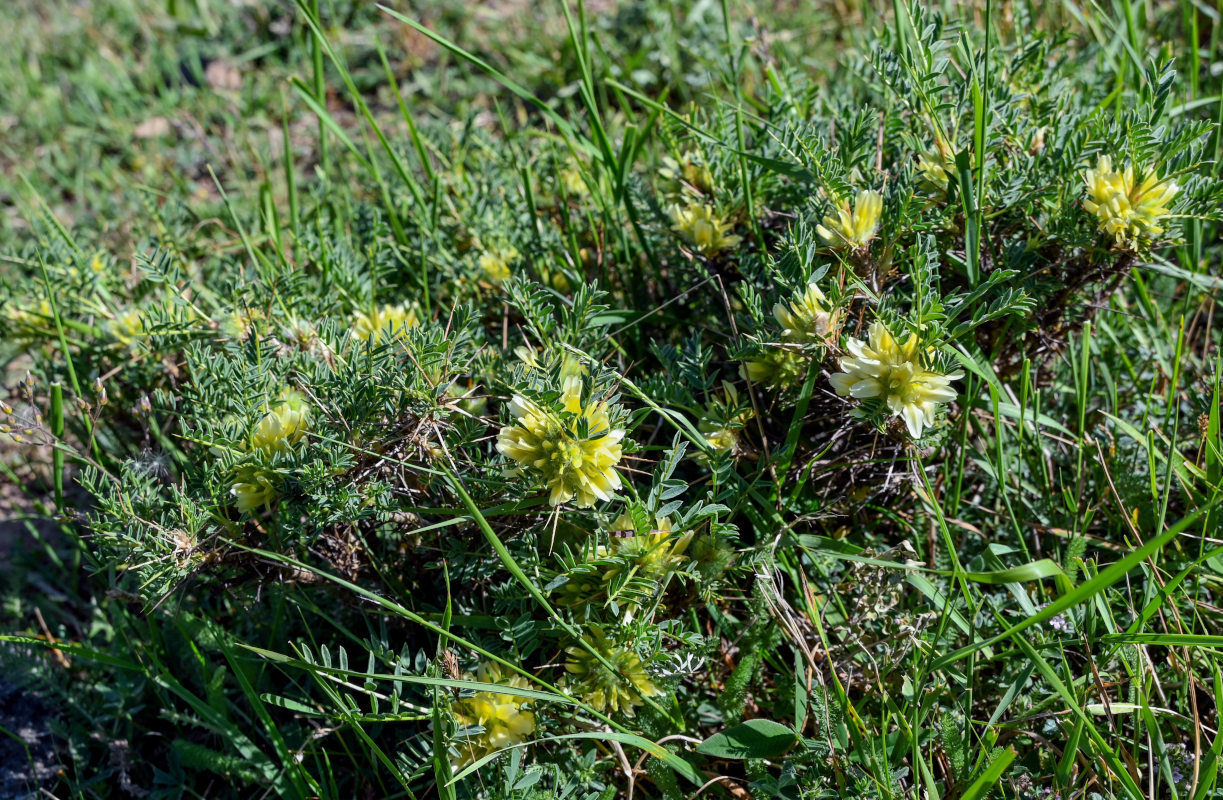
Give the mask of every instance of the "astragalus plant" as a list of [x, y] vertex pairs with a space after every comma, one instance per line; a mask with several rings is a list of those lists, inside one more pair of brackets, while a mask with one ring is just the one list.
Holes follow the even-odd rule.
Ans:
[[[65, 784], [73, 796], [614, 798], [1204, 798], [1217, 796], [1222, 479], [1218, 345], [1218, 72], [1155, 42], [1172, 21], [1048, 12], [991, 2], [940, 15], [920, 4], [847, 9], [832, 46], [805, 51], [802, 26], [775, 9], [755, 21], [733, 5], [630, 3], [614, 12], [560, 5], [514, 46], [448, 39], [446, 13], [329, 9], [303, 0], [288, 26], [286, 108], [277, 165], [252, 186], [219, 174], [210, 190], [149, 205], [123, 247], [72, 229], [34, 199], [27, 236], [6, 261], [3, 345], [9, 364], [29, 366], [2, 409], [7, 450], [73, 470], [84, 510], [62, 520], [73, 604], [43, 632], [19, 623], [13, 638], [37, 684], [64, 697]], [[1184, 3], [1196, 47], [1209, 11]], [[46, 652], [72, 656], [73, 683]]]

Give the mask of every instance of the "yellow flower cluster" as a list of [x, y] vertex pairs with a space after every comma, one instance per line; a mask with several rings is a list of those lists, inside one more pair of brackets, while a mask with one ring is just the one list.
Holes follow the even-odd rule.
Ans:
[[508, 406], [515, 423], [501, 428], [497, 443], [498, 451], [522, 466], [536, 471], [542, 475], [550, 491], [549, 503], [554, 506], [573, 500], [578, 507], [590, 507], [598, 500], [608, 501], [621, 486], [620, 476], [616, 469], [622, 455], [623, 430], [612, 428], [608, 408], [605, 402], [581, 402], [581, 377], [570, 376], [564, 380], [562, 398], [563, 410], [547, 409], [520, 395], [515, 395]]
[[[288, 450], [301, 440], [308, 428], [310, 413], [309, 405], [301, 394], [291, 389], [282, 394], [281, 401], [260, 418], [251, 432], [249, 439], [249, 449], [269, 455]], [[260, 507], [270, 505], [279, 495], [280, 482], [275, 473], [270, 470], [249, 463], [241, 466], [236, 470], [231, 489], [236, 505], [241, 511], [250, 512]]]
[[782, 328], [782, 339], [787, 342], [800, 343], [813, 343], [826, 342], [835, 331], [838, 316], [835, 308], [830, 310], [827, 306], [827, 299], [815, 283], [809, 283], [804, 291], [798, 295], [788, 304], [780, 302], [775, 305], [773, 310], [774, 316]]
[[739, 429], [720, 425], [715, 422], [702, 420], [699, 427], [702, 434], [707, 443], [718, 453], [733, 453], [739, 446]]
[[708, 444], [717, 452], [738, 455], [741, 451], [740, 434], [752, 415], [751, 407], [741, 402], [738, 391], [730, 381], [723, 381], [723, 397], [713, 399], [699, 422], [699, 429]]
[[668, 517], [657, 518], [652, 529], [641, 534], [635, 534], [633, 521], [628, 514], [621, 514], [611, 525], [612, 532], [627, 532], [632, 535], [612, 538], [610, 552], [631, 558], [640, 575], [657, 578], [682, 565], [687, 559], [684, 552], [692, 538], [691, 532], [677, 538], [672, 536], [672, 523]]
[[626, 513], [619, 516], [611, 525], [612, 535], [609, 546], [599, 546], [594, 554], [596, 560], [616, 556], [624, 558], [628, 563], [617, 563], [601, 572], [585, 571], [572, 573], [569, 578], [558, 590], [558, 602], [569, 607], [580, 607], [595, 601], [606, 602], [614, 600], [625, 623], [632, 620], [639, 605], [640, 596], [627, 592], [617, 595], [612, 594], [612, 586], [620, 576], [627, 572], [633, 577], [646, 579], [654, 583], [671, 571], [680, 568], [688, 559], [685, 552], [694, 535], [690, 532], [678, 537], [673, 534], [671, 521], [665, 517], [656, 519], [651, 530], [636, 534], [631, 517]]
[[136, 309], [128, 309], [115, 314], [105, 325], [107, 330], [120, 344], [131, 347], [144, 332], [144, 316]]
[[559, 182], [566, 196], [572, 199], [583, 199], [590, 194], [590, 189], [582, 173], [579, 163], [575, 160], [570, 160], [567, 165], [561, 168], [558, 173]]
[[501, 284], [511, 277], [510, 263], [519, 257], [518, 251], [512, 247], [487, 249], [479, 256], [478, 264], [487, 279], [494, 284]]
[[309, 419], [309, 407], [305, 399], [298, 391], [286, 390], [282, 395], [281, 401], [262, 417], [255, 427], [250, 438], [251, 448], [261, 450], [269, 454], [285, 450], [298, 442], [307, 430]]
[[759, 357], [745, 361], [740, 373], [750, 382], [764, 385], [773, 389], [787, 389], [800, 385], [804, 379], [809, 365], [808, 360], [803, 354], [792, 349], [774, 347], [767, 350]]
[[955, 164], [949, 160], [934, 156], [921, 155], [918, 159], [917, 169], [921, 185], [933, 196], [940, 199], [945, 199], [949, 188], [949, 183], [951, 176], [955, 171]]
[[229, 337], [240, 340], [244, 340], [249, 337], [254, 329], [265, 317], [264, 313], [259, 309], [243, 308], [235, 308], [221, 318], [219, 327], [222, 333]]
[[400, 336], [407, 328], [416, 327], [420, 323], [415, 309], [406, 304], [391, 305], [387, 304], [366, 312], [360, 311], [353, 313], [352, 336], [360, 341], [370, 341], [374, 344], [380, 343], [384, 332], [389, 329], [394, 336]]
[[[781, 340], [791, 344], [823, 344], [835, 340], [839, 314], [816, 284], [811, 282], [788, 302], [778, 302], [773, 309], [774, 317], [782, 329]], [[761, 356], [744, 362], [742, 373], [748, 380], [777, 389], [785, 389], [800, 384], [806, 375], [809, 360], [794, 348], [768, 348]], [[726, 449], [727, 444], [733, 445], [729, 437], [722, 436], [721, 441], [709, 441], [720, 449]]]
[[668, 197], [678, 201], [686, 195], [709, 195], [713, 190], [713, 175], [696, 152], [684, 152], [678, 160], [668, 157], [663, 159], [663, 165], [659, 170], [659, 175], [662, 179], [662, 193]]
[[6, 315], [12, 324], [24, 332], [31, 332], [50, 327], [54, 328], [52, 307], [49, 301], [43, 297], [34, 309], [30, 310], [20, 307], [6, 307]]
[[[457, 702], [453, 710], [455, 718], [464, 726], [480, 726], [484, 731], [471, 735], [455, 744], [459, 755], [452, 759], [455, 768], [461, 769], [488, 755], [523, 742], [536, 729], [533, 712], [522, 710], [528, 700], [520, 696], [499, 692], [481, 691]], [[519, 675], [504, 677], [498, 664], [485, 662], [480, 665], [475, 674], [465, 673], [464, 679], [516, 688], [529, 688], [527, 680]]]
[[676, 205], [671, 206], [672, 229], [695, 250], [703, 256], [710, 257], [739, 244], [741, 237], [730, 233], [731, 224], [719, 218], [712, 206], [699, 201], [694, 201], [682, 206]]
[[1136, 183], [1133, 164], [1127, 165], [1123, 171], [1115, 171], [1110, 157], [1101, 155], [1095, 168], [1085, 172], [1086, 196], [1083, 202], [1084, 209], [1096, 216], [1100, 230], [1112, 235], [1118, 244], [1136, 246], [1141, 237], [1152, 238], [1164, 232], [1159, 219], [1169, 213], [1169, 206], [1180, 188], [1173, 181], [1161, 181], [1154, 171], [1150, 172], [1141, 183]]
[[259, 508], [271, 505], [279, 496], [279, 479], [271, 472], [252, 465], [244, 465], [237, 470], [232, 484], [231, 491], [235, 499], [235, 504], [240, 511], [249, 513]]
[[564, 667], [572, 678], [574, 687], [585, 702], [599, 711], [623, 712], [629, 716], [634, 716], [634, 707], [644, 704], [643, 698], [658, 695], [661, 691], [646, 671], [642, 662], [635, 652], [612, 642], [599, 629], [593, 629], [582, 639], [614, 667], [610, 670], [586, 649], [576, 645], [565, 649], [569, 657]]
[[903, 419], [910, 434], [919, 439], [924, 427], [934, 425], [937, 406], [954, 399], [957, 393], [950, 387], [950, 381], [962, 378], [964, 373], [956, 372], [945, 375], [924, 367], [917, 335], [912, 333], [903, 344], [898, 343], [882, 321], [876, 320], [869, 329], [869, 344], [851, 337], [846, 344], [851, 356], [840, 359], [841, 372], [831, 376], [831, 384], [838, 395], [864, 399], [881, 399], [893, 415]]
[[848, 247], [854, 251], [867, 247], [874, 237], [878, 229], [883, 205], [883, 198], [879, 192], [871, 190], [863, 190], [858, 192], [852, 206], [846, 201], [842, 201], [835, 210], [835, 215], [824, 216], [823, 224], [816, 227], [817, 234], [829, 245], [835, 247]]

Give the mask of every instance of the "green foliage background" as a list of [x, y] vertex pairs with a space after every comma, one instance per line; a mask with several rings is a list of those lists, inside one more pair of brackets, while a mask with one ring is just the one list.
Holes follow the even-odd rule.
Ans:
[[[43, 784], [55, 797], [348, 797], [1206, 798], [1218, 796], [1222, 450], [1218, 345], [1220, 9], [1197, 3], [778, 4], [626, 2], [581, 5], [108, 0], [90, 5], [18, 1], [0, 9], [0, 22], [21, 45], [0, 51], [0, 363], [4, 364], [3, 498], [22, 533], [5, 569], [3, 661], [7, 673], [58, 711], [50, 725], [62, 770]], [[606, 403], [625, 440], [616, 500], [554, 510], [538, 473], [513, 467], [494, 445], [516, 394], [558, 410], [579, 364], [583, 404]], [[840, 398], [827, 380], [876, 318], [919, 343], [929, 369], [963, 374], [934, 425], [916, 442], [882, 401]], [[1083, 207], [1085, 174], [1102, 154], [1179, 185], [1164, 234], [1119, 245]], [[492, 694], [532, 718], [530, 736], [468, 769], [463, 748], [495, 729], [466, 711]], [[866, 249], [832, 247], [815, 229], [862, 188], [882, 193], [880, 227]], [[819, 284], [838, 327], [825, 341], [788, 341], [772, 311]], [[705, 254], [674, 224], [674, 204], [705, 203], [738, 243]], [[308, 424], [272, 448], [254, 442], [288, 398], [308, 409]], [[420, 324], [355, 337], [358, 317], [402, 304]], [[239, 509], [233, 487], [253, 480], [268, 501]], [[751, 361], [782, 366], [766, 380], [747, 380]], [[498, 255], [511, 277], [495, 281], [480, 259]], [[619, 709], [598, 699], [608, 686], [634, 699]], [[477, 668], [498, 662], [502, 684], [480, 683]]]

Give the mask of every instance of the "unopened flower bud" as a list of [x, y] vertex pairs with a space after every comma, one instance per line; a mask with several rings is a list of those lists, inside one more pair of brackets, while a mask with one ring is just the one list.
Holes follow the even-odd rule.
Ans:
[[1044, 149], [1045, 139], [1045, 132], [1046, 128], [1043, 126], [1038, 128], [1029, 147], [1028, 151], [1030, 155], [1035, 155], [1039, 153]]

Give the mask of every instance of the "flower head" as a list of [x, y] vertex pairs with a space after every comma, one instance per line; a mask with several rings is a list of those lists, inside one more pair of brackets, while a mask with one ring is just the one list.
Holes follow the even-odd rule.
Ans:
[[[535, 719], [532, 712], [523, 710], [523, 706], [530, 700], [517, 695], [491, 691], [479, 691], [472, 696], [458, 701], [452, 709], [456, 720], [464, 726], [479, 726], [484, 730], [469, 736], [456, 744], [459, 756], [453, 760], [455, 768], [462, 768], [490, 754], [525, 741], [535, 728]], [[498, 664], [485, 662], [479, 666], [475, 674], [465, 673], [465, 679], [517, 688], [529, 688], [526, 679], [519, 675], [504, 677]]]
[[582, 172], [581, 165], [577, 160], [570, 158], [564, 167], [559, 169], [558, 174], [559, 183], [567, 197], [581, 200], [590, 194], [590, 188]]
[[414, 309], [406, 304], [384, 305], [366, 312], [357, 311], [353, 315], [352, 336], [360, 341], [370, 341], [374, 344], [380, 343], [385, 332], [389, 329], [394, 336], [401, 336], [406, 329], [419, 325], [419, 319]]
[[937, 198], [945, 199], [948, 191], [950, 178], [955, 173], [955, 164], [949, 160], [935, 156], [919, 155], [917, 167], [920, 184], [929, 194]]
[[697, 200], [683, 206], [675, 205], [671, 207], [672, 229], [694, 249], [702, 255], [709, 257], [735, 246], [742, 240], [739, 236], [729, 233], [732, 226], [718, 217], [713, 207]]
[[239, 340], [244, 340], [249, 337], [257, 324], [265, 318], [262, 310], [247, 308], [235, 308], [220, 320], [220, 330], [227, 336]]
[[837, 317], [835, 308], [831, 310], [826, 307], [827, 299], [815, 283], [809, 283], [803, 293], [797, 295], [789, 304], [780, 301], [774, 307], [773, 312], [776, 319], [782, 328], [782, 339], [789, 342], [801, 343], [826, 341], [835, 328]]
[[303, 396], [294, 390], [286, 390], [282, 395], [282, 400], [260, 419], [251, 434], [250, 441], [251, 448], [271, 453], [287, 449], [298, 442], [307, 430], [310, 410]]
[[1165, 230], [1159, 223], [1160, 218], [1169, 213], [1169, 206], [1180, 188], [1172, 181], [1161, 181], [1153, 170], [1141, 183], [1136, 184], [1133, 164], [1127, 165], [1123, 171], [1113, 171], [1111, 157], [1101, 155], [1098, 160], [1096, 168], [1087, 170], [1085, 176], [1087, 198], [1083, 201], [1083, 208], [1096, 216], [1100, 230], [1113, 236], [1118, 244], [1136, 245], [1141, 237], [1153, 238]]
[[692, 538], [692, 532], [676, 537], [672, 533], [672, 523], [668, 517], [656, 518], [651, 530], [636, 534], [631, 516], [622, 513], [612, 524], [611, 531], [630, 532], [628, 536], [612, 537], [610, 552], [630, 558], [640, 574], [646, 577], [657, 578], [682, 565], [688, 558], [683, 554]]
[[768, 349], [759, 357], [745, 361], [741, 369], [741, 375], [753, 383], [761, 384], [773, 389], [788, 389], [801, 384], [805, 377], [808, 365], [808, 361], [803, 354], [792, 349], [774, 347]]
[[713, 421], [701, 420], [699, 428], [705, 440], [713, 450], [719, 453], [733, 453], [739, 448], [739, 432], [742, 428], [732, 428], [720, 425]]
[[689, 151], [682, 154], [678, 160], [668, 157], [663, 159], [663, 165], [659, 170], [659, 175], [662, 179], [662, 191], [667, 197], [678, 200], [686, 195], [707, 195], [712, 191], [713, 179], [711, 172], [697, 153]]
[[822, 225], [816, 226], [816, 231], [827, 244], [834, 247], [848, 247], [855, 250], [867, 247], [877, 232], [883, 205], [882, 195], [877, 191], [863, 190], [858, 192], [852, 206], [846, 201], [842, 201], [835, 210], [837, 214], [825, 216]]
[[6, 309], [6, 315], [11, 323], [24, 331], [37, 331], [48, 326], [54, 318], [50, 302], [44, 298], [39, 301], [35, 308], [28, 310], [24, 308], [11, 306]]
[[688, 559], [685, 552], [693, 537], [691, 532], [678, 536], [673, 535], [671, 521], [665, 517], [655, 518], [649, 530], [637, 532], [630, 514], [624, 513], [616, 518], [609, 529], [612, 535], [608, 546], [599, 546], [593, 553], [594, 561], [569, 571], [565, 582], [557, 589], [558, 603], [577, 608], [602, 598], [606, 605], [613, 603], [625, 622], [631, 621], [643, 601], [663, 589], [659, 581], [670, 572], [680, 568]]
[[138, 309], [128, 309], [118, 313], [106, 323], [106, 329], [119, 343], [125, 346], [132, 346], [144, 332], [144, 317]]
[[[309, 425], [310, 408], [304, 396], [295, 390], [287, 388], [281, 395], [281, 400], [259, 419], [249, 435], [249, 450], [270, 456], [287, 451], [303, 437]], [[237, 506], [241, 511], [250, 512], [260, 507], [269, 506], [280, 496], [281, 480], [276, 471], [248, 461], [237, 467], [233, 474], [231, 488]]]
[[582, 699], [598, 711], [621, 711], [633, 717], [634, 707], [644, 704], [643, 698], [655, 696], [661, 692], [645, 669], [641, 660], [633, 650], [616, 645], [596, 627], [582, 639], [615, 668], [610, 670], [585, 648], [576, 645], [566, 649], [568, 656], [565, 667]]
[[497, 284], [503, 283], [511, 277], [510, 263], [517, 259], [519, 254], [514, 247], [496, 248], [484, 251], [478, 259], [478, 264], [484, 275], [491, 283]]
[[607, 403], [600, 401], [582, 403], [580, 391], [575, 388], [575, 379], [580, 385], [580, 378], [572, 377], [565, 381], [562, 394], [563, 409], [546, 409], [519, 395], [514, 396], [508, 406], [515, 424], [503, 427], [498, 435], [497, 450], [520, 465], [542, 474], [550, 490], [549, 503], [554, 506], [573, 500], [578, 507], [590, 507], [598, 500], [609, 501], [622, 484], [616, 468], [622, 454], [623, 429], [612, 429]]
[[280, 482], [276, 474], [272, 471], [248, 464], [238, 469], [235, 473], [231, 487], [231, 492], [235, 499], [235, 504], [240, 511], [249, 513], [261, 507], [269, 506], [280, 496]]
[[903, 344], [897, 342], [882, 321], [876, 320], [869, 329], [869, 344], [853, 338], [848, 339], [847, 346], [850, 356], [840, 359], [841, 372], [831, 376], [831, 383], [838, 395], [864, 399], [878, 399], [884, 402], [893, 415], [903, 418], [910, 434], [919, 439], [925, 426], [934, 425], [937, 406], [955, 398], [956, 394], [949, 382], [964, 376], [960, 371], [945, 375], [924, 367], [917, 335], [912, 333]]

